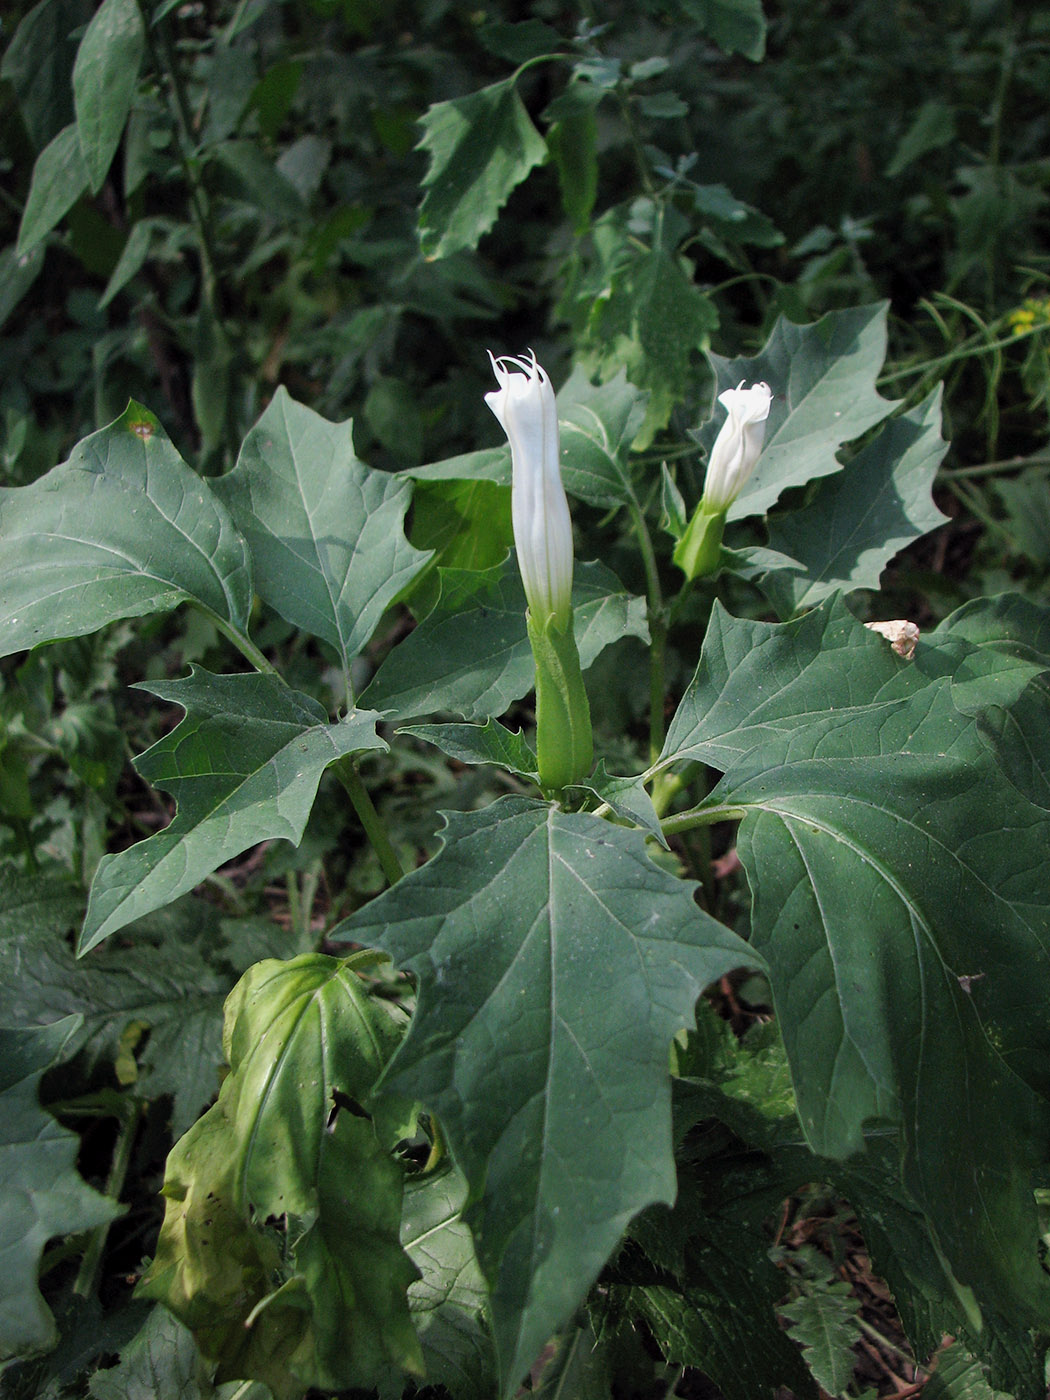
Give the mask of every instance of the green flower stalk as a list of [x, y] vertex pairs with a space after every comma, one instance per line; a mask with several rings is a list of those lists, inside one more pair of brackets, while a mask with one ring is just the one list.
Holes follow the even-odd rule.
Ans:
[[574, 637], [571, 598], [573, 566], [572, 526], [560, 472], [560, 452], [555, 396], [549, 379], [530, 351], [530, 359], [490, 356], [499, 387], [484, 398], [506, 432], [512, 455], [512, 520], [517, 557], [527, 601], [526, 623], [536, 669], [537, 760], [541, 786], [555, 792], [586, 777], [593, 763], [593, 743], [589, 708]]
[[762, 382], [745, 389], [743, 382], [736, 388], [724, 391], [717, 400], [727, 409], [727, 417], [714, 443], [707, 469], [703, 498], [675, 548], [673, 560], [691, 580], [714, 573], [718, 565], [726, 513], [752, 474], [761, 453], [772, 396], [769, 386]]

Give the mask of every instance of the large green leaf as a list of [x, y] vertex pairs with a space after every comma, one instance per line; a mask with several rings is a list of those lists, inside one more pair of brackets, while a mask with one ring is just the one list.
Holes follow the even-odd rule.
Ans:
[[[984, 1304], [1045, 1324], [1050, 1288], [1038, 1261], [1030, 1173], [1041, 1157], [1048, 1128], [1050, 957], [1050, 817], [1002, 773], [1001, 751], [987, 741], [981, 722], [986, 705], [999, 713], [1034, 694], [1025, 685], [1046, 666], [1046, 658], [970, 642], [947, 625], [907, 663], [835, 603], [783, 626], [733, 621], [716, 610], [700, 667], [670, 728], [667, 752], [698, 758], [726, 771], [709, 804], [743, 817], [737, 845], [753, 892], [753, 945], [766, 956], [807, 1138], [817, 1151], [838, 1157], [861, 1148], [865, 1122], [881, 1119], [901, 1124], [902, 1181], [929, 1218], [953, 1275]], [[1024, 735], [1026, 752], [1046, 752], [1046, 703], [1038, 730]], [[1014, 738], [1002, 727], [996, 741], [1009, 750]], [[978, 630], [995, 633], [987, 614]]]
[[[514, 701], [528, 694], [534, 683], [534, 665], [525, 625], [525, 596], [515, 564], [512, 558], [500, 568], [479, 572], [440, 570], [442, 594], [435, 608], [390, 654], [360, 698], [361, 702], [398, 720], [446, 710], [456, 712], [471, 720], [501, 715]], [[572, 597], [575, 614], [575, 633], [583, 668], [588, 667], [605, 647], [628, 635], [648, 639], [644, 600], [626, 593], [616, 576], [599, 563], [585, 563], [576, 566]]]
[[157, 1253], [140, 1291], [166, 1303], [192, 1331], [205, 1355], [218, 1364], [218, 1379], [253, 1378], [265, 1381], [278, 1396], [297, 1394], [310, 1385], [332, 1388], [374, 1384], [391, 1365], [419, 1373], [422, 1369], [418, 1342], [409, 1319], [406, 1291], [416, 1272], [400, 1245], [402, 1169], [380, 1146], [372, 1122], [359, 1111], [403, 1032], [404, 1015], [395, 1004], [371, 996], [360, 974], [377, 956], [369, 953], [343, 960], [308, 953], [288, 962], [264, 961], [251, 968], [228, 999], [224, 1038], [230, 1069], [215, 1106], [183, 1137], [169, 1156], [164, 1189], [168, 1202]]
[[392, 475], [368, 469], [354, 454], [350, 423], [334, 424], [292, 399], [282, 387], [245, 440], [235, 470], [213, 485], [251, 546], [258, 593], [287, 621], [329, 642], [337, 651], [348, 675], [351, 661], [367, 643], [385, 609], [419, 572], [429, 556], [409, 545], [402, 528], [412, 487]]
[[14, 90], [24, 122], [35, 147], [40, 150], [74, 118], [71, 79], [75, 54], [70, 39], [91, 17], [91, 0], [40, 0], [24, 15], [7, 44], [0, 67], [0, 75]]
[[329, 764], [355, 751], [386, 747], [375, 733], [376, 714], [354, 709], [340, 723], [330, 724], [322, 707], [310, 697], [289, 689], [274, 676], [255, 673], [219, 676], [195, 667], [190, 677], [140, 687], [185, 709], [183, 722], [135, 761], [144, 778], [174, 796], [179, 810], [169, 826], [146, 840], [99, 862], [78, 949], [81, 954], [127, 923], [189, 891], [216, 868], [260, 841], [281, 838], [299, 844], [323, 772]]
[[647, 858], [644, 837], [587, 815], [563, 813], [540, 801], [506, 797], [480, 813], [451, 816], [440, 855], [335, 929], [333, 936], [381, 946], [418, 978], [418, 1006], [408, 1035], [383, 1081], [388, 1090], [421, 1100], [436, 1116], [471, 1189], [466, 1213], [488, 1285], [504, 1396], [510, 1396], [548, 1336], [567, 1320], [620, 1238], [630, 1218], [650, 1202], [674, 1198], [668, 1055], [671, 1036], [692, 1022], [694, 1004], [703, 987], [733, 967], [755, 963], [748, 947], [697, 908], [690, 886], [659, 871]]
[[882, 570], [897, 552], [948, 519], [934, 503], [930, 493], [934, 477], [948, 446], [940, 436], [940, 388], [914, 410], [889, 422], [840, 473], [822, 481], [815, 496], [804, 509], [777, 519], [770, 527], [769, 547], [790, 557], [802, 567], [799, 573], [779, 569], [760, 578], [760, 585], [783, 617], [814, 605], [837, 590], [878, 589]]
[[0, 489], [0, 655], [49, 641], [89, 633], [115, 620], [170, 609], [189, 599], [245, 632], [253, 594], [248, 550], [222, 504], [181, 459], [154, 416], [134, 403], [118, 420], [78, 443], [69, 459], [27, 487]]
[[525, 110], [512, 77], [463, 97], [431, 105], [421, 120], [424, 131], [419, 146], [429, 154], [429, 167], [422, 184], [425, 191], [419, 214], [419, 232], [423, 254], [430, 259], [444, 258], [459, 250], [474, 248], [495, 221], [508, 196], [535, 166], [547, 160], [547, 146]]
[[58, 1124], [39, 1104], [38, 1087], [43, 1072], [61, 1056], [78, 1023], [73, 1016], [43, 1028], [31, 1030], [0, 1029], [0, 1256], [4, 1264], [0, 1280], [0, 1362], [50, 1349], [58, 1341], [54, 1320], [35, 1283], [42, 1250], [52, 1236], [86, 1230], [108, 1222], [121, 1213], [121, 1208], [89, 1187], [75, 1170], [79, 1141], [75, 1134]]
[[[714, 354], [711, 359], [716, 376], [716, 394], [742, 383], [767, 382], [774, 395], [763, 450], [756, 469], [727, 514], [732, 521], [765, 512], [787, 488], [838, 472], [842, 467], [835, 454], [840, 445], [857, 438], [890, 413], [894, 405], [877, 394], [875, 383], [885, 355], [887, 303], [828, 313], [814, 325], [799, 326], [780, 318], [763, 350], [756, 357], [728, 360]], [[720, 407], [697, 436], [708, 453], [725, 417]]]
[[103, 184], [122, 134], [136, 90], [140, 65], [145, 48], [145, 34], [141, 10], [136, 0], [103, 0], [81, 40], [73, 72], [73, 87], [79, 142], [93, 192], [97, 192]]

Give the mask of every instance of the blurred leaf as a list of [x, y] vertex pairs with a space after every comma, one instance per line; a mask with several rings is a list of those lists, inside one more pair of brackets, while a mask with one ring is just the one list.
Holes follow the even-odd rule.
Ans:
[[682, 8], [726, 54], [740, 53], [755, 62], [761, 61], [765, 54], [766, 22], [763, 14], [761, 0], [680, 0]]
[[483, 234], [491, 228], [512, 190], [547, 156], [547, 146], [527, 114], [511, 78], [469, 95], [431, 105], [422, 119], [424, 133], [418, 145], [429, 155], [429, 166], [422, 185], [425, 191], [419, 215], [420, 242], [425, 258], [439, 259], [461, 250], [474, 248]]
[[252, 597], [249, 553], [226, 511], [206, 484], [186, 466], [151, 413], [133, 402], [120, 418], [76, 445], [69, 460], [27, 487], [0, 489], [0, 585], [0, 654], [8, 654], [59, 638], [84, 635], [118, 619], [169, 610], [189, 599], [245, 633]]
[[257, 142], [249, 140], [228, 140], [208, 151], [208, 164], [212, 171], [217, 173], [216, 190], [222, 197], [235, 199], [251, 205], [262, 212], [269, 219], [294, 221], [302, 218], [306, 211], [298, 192], [293, 184], [280, 173]]
[[44, 247], [38, 244], [33, 250], [19, 256], [13, 245], [0, 252], [0, 328], [2, 328], [25, 295], [33, 285], [43, 265], [44, 259]]
[[0, 69], [0, 77], [11, 84], [17, 97], [22, 116], [34, 146], [40, 151], [73, 119], [72, 75], [76, 48], [71, 36], [89, 19], [92, 12], [92, 0], [39, 0], [22, 18], [4, 53]]
[[[500, 568], [483, 571], [440, 570], [442, 593], [438, 604], [388, 656], [361, 697], [361, 702], [393, 719], [406, 719], [448, 709], [471, 721], [503, 714], [511, 703], [529, 693], [534, 683], [534, 663], [526, 632], [524, 591], [515, 565], [511, 559]], [[576, 637], [584, 669], [607, 646], [625, 636], [648, 637], [644, 600], [626, 593], [619, 581], [601, 564], [577, 565], [573, 590]]]
[[[57, 939], [75, 926], [82, 912], [83, 898], [79, 885], [60, 868], [27, 874], [20, 872], [13, 863], [0, 864], [0, 957], [4, 957], [6, 943], [29, 931], [38, 936]], [[0, 1024], [17, 1024], [4, 1016], [0, 1016]]]
[[190, 678], [142, 684], [138, 687], [184, 708], [185, 718], [135, 762], [144, 779], [174, 796], [178, 813], [166, 829], [119, 853], [103, 856], [93, 882], [78, 951], [84, 953], [119, 928], [187, 892], [218, 867], [261, 841], [279, 838], [299, 844], [323, 773], [333, 761], [357, 751], [386, 747], [375, 733], [376, 714], [355, 709], [334, 725], [316, 700], [289, 689], [274, 676], [262, 674], [216, 675], [194, 666]]
[[[602, 90], [590, 84], [574, 82], [557, 98], [557, 115], [547, 130], [547, 146], [555, 165], [563, 206], [577, 236], [586, 232], [597, 195], [598, 179], [597, 141], [598, 131], [595, 107], [603, 95]], [[550, 118], [549, 109], [543, 116]]]
[[52, 1236], [88, 1230], [111, 1221], [122, 1212], [120, 1206], [87, 1186], [75, 1168], [80, 1139], [58, 1123], [39, 1105], [38, 1086], [43, 1073], [63, 1055], [68, 1039], [77, 1030], [77, 1018], [70, 1017], [38, 1030], [0, 1029], [0, 1248], [5, 1266], [0, 1281], [0, 1363], [51, 1349], [59, 1339], [54, 1321], [35, 1283], [42, 1250]]
[[882, 570], [901, 549], [948, 520], [932, 500], [931, 487], [948, 445], [940, 438], [940, 385], [921, 405], [887, 424], [838, 475], [822, 480], [814, 497], [802, 509], [774, 519], [769, 530], [769, 546], [801, 564], [800, 572], [779, 570], [764, 574], [758, 582], [783, 618], [814, 605], [837, 590], [878, 589]]
[[885, 172], [889, 179], [900, 174], [911, 164], [932, 150], [938, 149], [953, 142], [955, 138], [955, 110], [939, 99], [934, 98], [923, 103], [907, 130], [901, 138]]
[[482, 812], [450, 815], [440, 854], [332, 931], [335, 938], [385, 946], [397, 964], [419, 977], [418, 1004], [408, 1035], [383, 1080], [384, 1090], [417, 1097], [436, 1114], [472, 1194], [465, 1213], [489, 1287], [503, 1397], [511, 1396], [550, 1334], [569, 1318], [635, 1213], [651, 1201], [673, 1199], [668, 1048], [675, 1031], [692, 1023], [694, 1002], [704, 986], [732, 968], [755, 965], [748, 946], [697, 908], [689, 885], [662, 873], [646, 858], [644, 838], [587, 815], [563, 813], [538, 800], [502, 798]]
[[20, 227], [15, 256], [20, 258], [32, 252], [87, 189], [89, 180], [88, 171], [81, 152], [76, 124], [70, 124], [59, 133], [40, 154], [35, 163], [30, 187]]
[[411, 486], [387, 473], [370, 470], [354, 453], [350, 423], [334, 424], [290, 398], [282, 386], [244, 442], [234, 471], [214, 482], [215, 489], [250, 544], [259, 595], [287, 621], [334, 645], [345, 670], [368, 642], [385, 609], [425, 565], [427, 556], [409, 545], [401, 527], [411, 496]]
[[92, 193], [97, 193], [104, 182], [121, 137], [135, 94], [140, 66], [145, 48], [145, 35], [141, 13], [137, 0], [102, 0], [79, 45], [73, 73], [73, 86], [78, 138]]

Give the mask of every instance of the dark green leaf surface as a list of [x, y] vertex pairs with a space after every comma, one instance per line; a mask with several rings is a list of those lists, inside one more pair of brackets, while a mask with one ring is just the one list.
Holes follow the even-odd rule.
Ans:
[[179, 807], [171, 824], [153, 837], [99, 862], [79, 946], [82, 953], [125, 924], [187, 892], [218, 867], [260, 841], [279, 838], [299, 843], [324, 769], [335, 760], [357, 751], [386, 747], [375, 733], [376, 714], [354, 709], [340, 723], [330, 724], [322, 707], [309, 697], [291, 690], [273, 676], [255, 673], [218, 676], [195, 667], [189, 678], [140, 687], [186, 709], [184, 720], [136, 761], [145, 780], [170, 793]]
[[226, 511], [203, 480], [188, 469], [151, 413], [133, 403], [121, 418], [76, 445], [69, 460], [27, 487], [0, 489], [0, 655], [56, 639], [87, 634], [115, 620], [171, 609], [190, 599], [245, 632], [253, 594], [248, 550]]
[[495, 221], [508, 196], [534, 167], [547, 159], [547, 146], [533, 124], [510, 78], [463, 97], [433, 104], [421, 119], [424, 130], [419, 146], [429, 155], [429, 167], [423, 182], [425, 193], [419, 216], [420, 247], [428, 259], [444, 258], [457, 251], [474, 248]]
[[409, 544], [402, 529], [412, 487], [387, 473], [370, 470], [354, 454], [350, 423], [333, 424], [293, 399], [280, 387], [260, 420], [246, 438], [235, 470], [213, 486], [250, 544], [258, 593], [286, 620], [335, 646], [345, 669], [369, 639], [383, 612], [423, 567], [428, 556]]
[[384, 1082], [388, 1090], [417, 1097], [437, 1115], [473, 1196], [466, 1213], [492, 1297], [492, 1315], [504, 1396], [511, 1395], [547, 1337], [570, 1316], [634, 1214], [653, 1201], [673, 1198], [668, 1050], [674, 1032], [692, 1023], [694, 1002], [704, 986], [733, 967], [754, 964], [748, 947], [697, 908], [690, 886], [661, 873], [646, 857], [643, 837], [589, 816], [565, 814], [539, 801], [508, 797], [477, 814], [451, 816], [441, 854], [333, 931], [334, 936], [381, 946], [419, 979], [419, 1001], [409, 1034]]
[[[700, 668], [671, 727], [668, 743], [727, 772], [709, 801], [744, 815], [737, 844], [753, 893], [753, 945], [768, 957], [776, 1005], [793, 1071], [802, 1123], [814, 1150], [837, 1157], [860, 1149], [866, 1119], [902, 1123], [902, 1180], [933, 1226], [957, 1280], [1005, 1314], [1045, 1318], [1048, 1286], [1034, 1251], [1037, 1228], [1029, 1181], [1046, 1133], [1047, 1053], [1045, 989], [1050, 963], [1050, 874], [1045, 857], [1050, 819], [1003, 776], [978, 722], [984, 705], [1013, 705], [1042, 664], [955, 637], [949, 623], [907, 663], [836, 604], [782, 626], [713, 620]], [[985, 634], [1008, 630], [983, 617]]]
[[446, 754], [459, 762], [471, 764], [494, 764], [532, 782], [539, 783], [539, 775], [536, 766], [536, 756], [521, 733], [512, 731], [490, 718], [484, 725], [457, 724], [402, 726], [397, 733], [411, 735], [433, 744]]
[[[763, 350], [753, 358], [727, 360], [713, 354], [711, 359], [717, 380], [715, 394], [745, 383], [766, 382], [774, 394], [763, 450], [756, 469], [727, 514], [730, 521], [764, 513], [786, 489], [842, 470], [835, 451], [887, 416], [894, 404], [879, 395], [874, 385], [885, 355], [887, 305], [882, 304], [829, 313], [813, 325], [799, 326], [780, 318]], [[720, 405], [697, 437], [708, 453], [726, 415]]]
[[409, 1306], [420, 1341], [429, 1384], [444, 1385], [457, 1400], [490, 1400], [495, 1386], [495, 1359], [487, 1316], [487, 1290], [475, 1256], [473, 1238], [463, 1217], [468, 1185], [460, 1172], [450, 1164], [447, 1168], [411, 1179], [406, 1183], [400, 1241], [421, 1275], [408, 1289]]
[[822, 481], [816, 495], [804, 509], [776, 520], [770, 527], [769, 546], [801, 564], [802, 574], [778, 570], [766, 575], [758, 582], [783, 617], [818, 603], [837, 590], [878, 589], [882, 570], [898, 551], [947, 520], [930, 496], [934, 477], [948, 446], [940, 436], [940, 387], [915, 409], [889, 422], [840, 473]]
[[78, 137], [92, 192], [97, 192], [103, 184], [122, 134], [136, 90], [139, 70], [145, 47], [145, 35], [141, 11], [136, 0], [104, 0], [93, 17], [80, 43], [73, 73], [73, 85]]
[[630, 446], [644, 419], [647, 395], [628, 381], [624, 371], [603, 385], [593, 386], [582, 368], [578, 366], [557, 395], [563, 484], [569, 494], [602, 508], [633, 503], [635, 499], [628, 463]]
[[41, 242], [87, 189], [89, 176], [82, 154], [76, 125], [71, 123], [56, 135], [39, 155], [34, 166], [32, 180], [21, 222], [16, 250], [17, 257], [26, 256]]
[[148, 942], [119, 949], [100, 949], [90, 958], [77, 960], [65, 941], [42, 926], [27, 922], [21, 929], [0, 941], [0, 1024], [33, 1028], [76, 1013], [79, 1023], [68, 1045], [68, 1054], [86, 1051], [91, 1063], [115, 1059], [121, 1034], [131, 1026], [150, 1032], [140, 1060], [145, 1076], [139, 1087], [149, 1098], [169, 1093], [173, 1096], [172, 1129], [177, 1134], [186, 1130], [213, 1096], [218, 1084], [222, 1056], [221, 1041], [222, 1007], [234, 977], [207, 964], [195, 947], [173, 940], [160, 947]]
[[[390, 654], [360, 698], [362, 702], [394, 719], [404, 719], [448, 709], [471, 721], [503, 714], [511, 703], [529, 693], [534, 684], [534, 665], [525, 625], [525, 596], [513, 557], [502, 568], [479, 572], [441, 570], [442, 595], [434, 609]], [[582, 666], [586, 669], [605, 647], [627, 635], [648, 639], [644, 599], [627, 594], [617, 578], [600, 563], [585, 563], [576, 566], [572, 596], [575, 613], [575, 633]]]
[[58, 1339], [53, 1319], [35, 1283], [40, 1257], [50, 1237], [90, 1229], [116, 1218], [122, 1208], [90, 1188], [75, 1170], [80, 1140], [40, 1106], [37, 1089], [43, 1072], [61, 1056], [78, 1023], [72, 1016], [37, 1030], [0, 1029], [0, 1255], [5, 1263], [0, 1280], [0, 1362], [50, 1349]]
[[730, 54], [738, 52], [755, 61], [760, 61], [765, 53], [766, 24], [760, 0], [683, 0], [683, 7], [724, 52]]
[[852, 1381], [855, 1363], [852, 1348], [857, 1342], [859, 1333], [853, 1320], [860, 1307], [847, 1282], [821, 1279], [812, 1285], [810, 1291], [780, 1309], [788, 1320], [790, 1333], [802, 1346], [807, 1365], [824, 1391], [831, 1395], [840, 1395]]

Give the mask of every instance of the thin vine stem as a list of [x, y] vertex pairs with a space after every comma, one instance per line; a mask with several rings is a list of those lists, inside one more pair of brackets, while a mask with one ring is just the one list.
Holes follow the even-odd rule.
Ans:
[[748, 813], [746, 808], [730, 804], [720, 804], [692, 809], [665, 819], [661, 823], [661, 829], [665, 836], [671, 836], [702, 826], [714, 824], [719, 822], [740, 820]]

